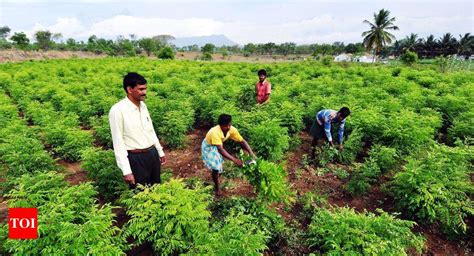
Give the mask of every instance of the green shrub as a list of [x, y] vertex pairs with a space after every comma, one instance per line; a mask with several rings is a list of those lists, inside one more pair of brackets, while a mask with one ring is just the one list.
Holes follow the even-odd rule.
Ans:
[[91, 117], [89, 122], [90, 122], [95, 133], [95, 137], [98, 142], [102, 145], [108, 148], [112, 148], [112, 139], [111, 132], [109, 124], [108, 115], [103, 115], [105, 116], [97, 117]]
[[24, 175], [11, 181], [14, 187], [7, 195], [9, 207], [13, 208], [20, 207], [38, 207], [38, 230], [39, 238], [32, 240], [20, 240], [8, 239], [8, 225], [2, 224], [0, 238], [3, 248], [11, 254], [20, 255], [30, 254], [35, 255], [85, 255], [89, 254], [100, 255], [124, 255], [126, 241], [120, 235], [120, 229], [113, 225], [115, 215], [112, 212], [112, 207], [108, 205], [100, 206], [96, 205], [94, 197], [96, 192], [90, 183], [83, 183], [76, 186], [68, 186], [61, 174], [52, 172], [34, 175]]
[[272, 108], [269, 110], [272, 116], [278, 117], [280, 121], [280, 125], [287, 128], [290, 136], [297, 134], [302, 130], [304, 125], [303, 123], [304, 109], [302, 105], [295, 102], [285, 101], [280, 104], [272, 104], [268, 107]]
[[28, 137], [23, 134], [13, 134], [0, 138], [0, 162], [6, 164], [7, 168], [7, 175], [11, 177], [17, 177], [27, 173], [51, 171], [57, 169], [51, 156], [45, 151], [42, 143], [38, 139]]
[[264, 244], [269, 237], [260, 230], [253, 217], [245, 214], [231, 212], [227, 218], [222, 222], [218, 222], [214, 225], [213, 225], [211, 233], [202, 241], [198, 242], [199, 244], [194, 252], [190, 253], [192, 255], [236, 255], [262, 255], [262, 252], [268, 247]]
[[280, 240], [285, 228], [285, 222], [281, 215], [267, 205], [258, 200], [254, 200], [244, 197], [230, 197], [219, 200], [212, 203], [210, 208], [213, 214], [213, 221], [222, 222], [227, 216], [231, 215], [231, 212], [239, 212], [246, 215], [252, 216], [258, 228], [266, 235], [271, 236], [270, 243]]
[[88, 177], [94, 181], [94, 185], [97, 187], [99, 194], [107, 200], [112, 200], [117, 198], [122, 192], [128, 188], [122, 177], [123, 175], [121, 170], [117, 166], [114, 153], [112, 150], [102, 150], [98, 148], [88, 148], [82, 152], [82, 163], [81, 167], [85, 169], [88, 173]]
[[413, 248], [420, 254], [423, 248], [424, 240], [421, 236], [413, 234], [411, 230], [415, 223], [410, 221], [400, 220], [382, 211], [378, 216], [373, 213], [357, 213], [351, 208], [342, 208], [326, 209], [322, 208], [316, 211], [309, 226], [308, 235], [308, 241], [311, 247], [319, 250], [321, 253], [329, 255], [408, 255], [407, 250]]
[[369, 157], [375, 161], [382, 171], [383, 172], [385, 172], [395, 167], [399, 161], [396, 149], [378, 144], [374, 144], [376, 145], [373, 145], [369, 152]]
[[161, 138], [165, 141], [168, 146], [172, 148], [177, 148], [185, 146], [185, 138], [186, 133], [191, 127], [194, 122], [194, 112], [189, 107], [184, 109], [177, 109], [168, 111], [163, 115], [161, 123], [156, 122], [157, 130]]
[[410, 216], [412, 216], [427, 223], [439, 223], [445, 232], [454, 235], [467, 233], [467, 228], [466, 219], [473, 216], [474, 212], [474, 207], [471, 199], [474, 191], [469, 174], [472, 173], [471, 166], [474, 156], [472, 148], [467, 146], [452, 148], [440, 145], [436, 145], [429, 150], [418, 156], [410, 158], [405, 166], [403, 171], [396, 174], [388, 186], [388, 190], [395, 198], [396, 205]]
[[336, 155], [338, 162], [346, 164], [350, 164], [350, 163], [354, 162], [355, 159], [357, 155], [362, 149], [363, 144], [361, 140], [363, 135], [361, 131], [358, 129], [354, 129], [350, 134], [347, 139], [343, 142], [344, 147], [343, 150], [338, 151], [338, 154]]
[[209, 61], [213, 59], [212, 56], [212, 54], [208, 52], [204, 52], [201, 57], [200, 59], [205, 61]]
[[321, 59], [321, 63], [325, 66], [331, 66], [331, 65], [333, 62], [333, 57], [331, 56], [325, 56]]
[[157, 184], [150, 187], [144, 187], [143, 190], [122, 201], [127, 206], [127, 213], [131, 218], [126, 224], [124, 228], [124, 235], [131, 236], [136, 239], [136, 243], [140, 244], [146, 241], [151, 242], [156, 252], [164, 255], [168, 255], [178, 253], [183, 253], [194, 247], [195, 241], [200, 241], [202, 237], [208, 235], [209, 229], [209, 218], [211, 215], [207, 209], [210, 196], [203, 188], [187, 189], [181, 180], [172, 179], [168, 182], [163, 184]]
[[161, 48], [156, 54], [157, 57], [161, 59], [173, 59], [175, 58], [175, 54], [174, 50], [170, 47], [168, 46], [164, 46], [166, 47]]
[[452, 126], [449, 128], [448, 133], [448, 137], [450, 141], [451, 142], [453, 142], [457, 139], [465, 140], [467, 138], [474, 138], [474, 132], [472, 120], [474, 120], [474, 110], [470, 109], [472, 110], [465, 112], [458, 114], [460, 115], [454, 118]]
[[292, 199], [292, 193], [288, 184], [286, 176], [287, 176], [286, 172], [282, 164], [277, 164], [263, 160], [258, 160], [256, 165], [247, 165], [243, 170], [244, 173], [249, 181], [254, 187], [260, 198], [265, 201], [272, 202], [278, 202], [289, 203]]
[[45, 131], [46, 143], [52, 146], [52, 150], [64, 159], [71, 161], [76, 161], [80, 160], [81, 155], [81, 151], [93, 145], [93, 138], [92, 134], [88, 131], [60, 126], [49, 125], [43, 130]]
[[380, 168], [374, 159], [369, 158], [366, 162], [362, 164], [357, 166], [352, 173], [350, 181], [346, 185], [346, 189], [353, 195], [357, 195], [365, 193], [369, 190], [371, 186], [377, 179], [380, 176], [381, 172]]
[[279, 125], [279, 120], [267, 120], [255, 125], [250, 126], [247, 131], [248, 135], [247, 141], [248, 141], [254, 151], [256, 155], [265, 159], [272, 161], [278, 160], [282, 158], [285, 152], [289, 147], [289, 137], [287, 134], [287, 128]]
[[400, 56], [400, 60], [405, 64], [407, 65], [411, 65], [415, 64], [418, 60], [418, 56], [415, 52], [409, 51], [407, 51]]

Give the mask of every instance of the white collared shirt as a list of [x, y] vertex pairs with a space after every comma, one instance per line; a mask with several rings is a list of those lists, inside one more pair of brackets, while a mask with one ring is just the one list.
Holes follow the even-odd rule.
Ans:
[[135, 105], [131, 100], [126, 97], [111, 107], [109, 114], [109, 122], [111, 130], [114, 151], [118, 167], [122, 170], [124, 176], [132, 173], [128, 158], [128, 154], [127, 150], [142, 149], [148, 148], [154, 145], [158, 152], [160, 157], [164, 157], [164, 153], [154, 129], [148, 110], [144, 102], [140, 100], [140, 108]]

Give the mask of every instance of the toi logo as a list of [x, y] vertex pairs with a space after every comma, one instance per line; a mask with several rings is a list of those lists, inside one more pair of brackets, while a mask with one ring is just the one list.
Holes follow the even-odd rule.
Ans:
[[38, 239], [37, 224], [37, 216], [38, 212], [37, 208], [9, 208], [8, 212], [9, 234], [9, 239]]

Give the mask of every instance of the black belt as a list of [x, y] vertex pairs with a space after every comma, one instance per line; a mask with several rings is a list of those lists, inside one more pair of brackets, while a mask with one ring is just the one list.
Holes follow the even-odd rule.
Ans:
[[151, 147], [144, 149], [139, 149], [127, 150], [128, 153], [136, 154], [139, 153], [146, 153], [150, 151], [152, 149], [153, 149], [154, 146], [151, 146]]

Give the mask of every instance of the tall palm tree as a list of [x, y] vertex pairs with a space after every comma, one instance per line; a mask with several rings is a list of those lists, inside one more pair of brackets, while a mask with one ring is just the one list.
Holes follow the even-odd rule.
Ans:
[[466, 60], [472, 53], [473, 55], [474, 47], [474, 36], [469, 33], [467, 33], [463, 35], [459, 35], [460, 39], [459, 38], [458, 50], [458, 54], [464, 56], [465, 56]]
[[443, 35], [439, 41], [439, 44], [443, 55], [448, 55], [455, 54], [456, 52], [456, 47], [458, 43], [455, 37], [450, 33], [447, 33]]
[[432, 35], [427, 36], [427, 38], [422, 41], [422, 43], [423, 55], [427, 57], [431, 58], [437, 55], [438, 53], [438, 42], [435, 38], [434, 35], [430, 34]]
[[420, 42], [422, 40], [418, 39], [418, 35], [414, 33], [411, 33], [410, 36], [408, 36], [403, 40], [404, 48], [403, 50], [405, 51], [407, 50], [414, 51], [417, 46]]
[[382, 47], [388, 44], [391, 44], [392, 41], [395, 40], [395, 36], [386, 31], [388, 30], [398, 30], [398, 27], [394, 25], [395, 17], [389, 18], [390, 11], [383, 9], [381, 9], [378, 14], [374, 12], [374, 21], [373, 23], [365, 19], [362, 23], [366, 23], [370, 26], [370, 30], [366, 31], [362, 33], [363, 41], [364, 45], [368, 51], [374, 50], [374, 61], [375, 61], [377, 54], [381, 51]]

